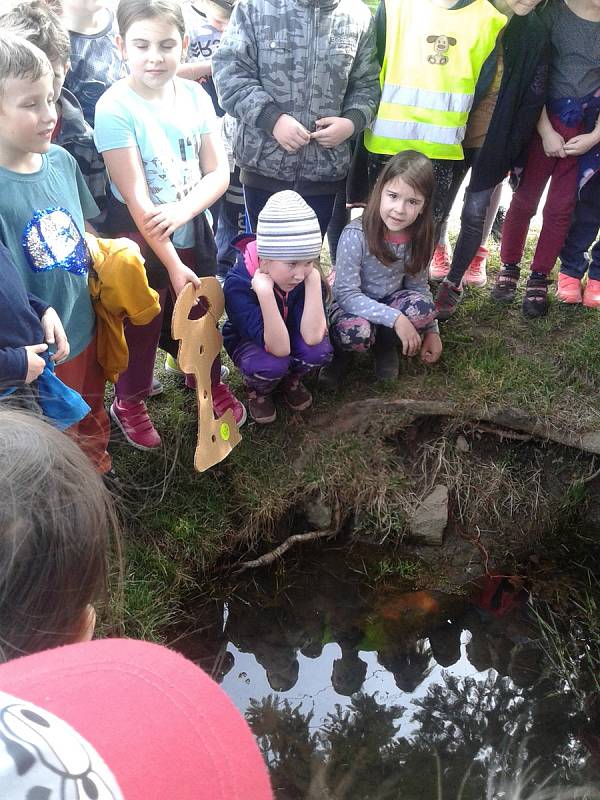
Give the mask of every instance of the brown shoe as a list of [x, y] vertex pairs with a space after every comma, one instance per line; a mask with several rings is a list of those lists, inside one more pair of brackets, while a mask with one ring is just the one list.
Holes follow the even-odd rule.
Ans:
[[281, 391], [284, 399], [289, 408], [294, 411], [302, 411], [308, 409], [312, 404], [312, 395], [302, 383], [299, 378], [293, 376], [284, 379], [281, 384]]
[[275, 421], [277, 414], [273, 398], [271, 394], [260, 394], [256, 391], [252, 389], [247, 389], [247, 402], [248, 410], [252, 419], [258, 424], [269, 424]]

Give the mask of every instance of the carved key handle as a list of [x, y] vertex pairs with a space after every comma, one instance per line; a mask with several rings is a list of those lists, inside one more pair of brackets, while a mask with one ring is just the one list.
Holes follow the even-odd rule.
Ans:
[[[224, 298], [222, 289], [216, 277], [201, 278], [199, 289], [188, 283], [180, 293], [175, 304], [172, 319], [172, 336], [180, 341], [178, 356], [179, 366], [184, 372], [195, 376], [198, 414], [198, 435], [194, 461], [195, 469], [201, 472], [222, 461], [242, 439], [231, 409], [217, 420], [214, 415], [212, 403], [211, 380], [211, 368], [221, 349], [222, 337], [216, 325], [224, 310]], [[198, 309], [206, 312], [196, 319]]]

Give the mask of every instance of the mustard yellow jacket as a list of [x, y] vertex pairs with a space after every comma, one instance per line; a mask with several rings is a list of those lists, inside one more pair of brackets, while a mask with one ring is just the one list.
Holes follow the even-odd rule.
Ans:
[[124, 333], [124, 320], [128, 319], [134, 325], [147, 325], [160, 311], [158, 293], [149, 287], [144, 266], [144, 260], [136, 243], [126, 238], [110, 239], [98, 238], [86, 232], [85, 237], [91, 256], [92, 264], [88, 279], [91, 298], [97, 316], [97, 357], [108, 381], [115, 382], [128, 365], [128, 349]]

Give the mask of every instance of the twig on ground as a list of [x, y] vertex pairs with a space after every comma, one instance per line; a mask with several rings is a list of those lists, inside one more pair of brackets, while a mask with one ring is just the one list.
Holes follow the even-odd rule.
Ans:
[[270, 565], [296, 544], [334, 536], [339, 533], [341, 526], [341, 515], [339, 502], [336, 500], [331, 527], [325, 530], [313, 531], [302, 534], [294, 534], [289, 537], [281, 544], [273, 550], [263, 555], [256, 559], [244, 562], [232, 573], [238, 574], [248, 569], [252, 569], [264, 566]]
[[[584, 478], [583, 478], [576, 482], [582, 484], [587, 484], [591, 482], [600, 476], [600, 467]], [[595, 466], [594, 462], [591, 466]]]

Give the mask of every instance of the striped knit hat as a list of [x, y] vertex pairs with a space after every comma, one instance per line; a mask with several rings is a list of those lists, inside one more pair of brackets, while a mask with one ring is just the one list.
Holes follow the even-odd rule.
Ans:
[[316, 214], [300, 195], [293, 191], [287, 190], [275, 194], [270, 197], [259, 215], [256, 235], [257, 253], [260, 258], [287, 261], [315, 260], [320, 254], [322, 243], [321, 231]]

